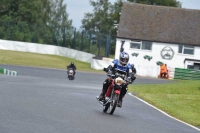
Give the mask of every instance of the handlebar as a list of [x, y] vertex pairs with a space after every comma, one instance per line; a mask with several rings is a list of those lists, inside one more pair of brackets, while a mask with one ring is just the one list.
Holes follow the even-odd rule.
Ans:
[[[106, 75], [113, 79], [116, 77], [115, 73], [114, 75], [112, 71], [107, 68], [103, 68], [103, 70], [108, 74]], [[132, 82], [131, 77], [127, 77], [123, 71], [116, 69], [115, 70], [115, 71], [119, 71], [123, 73], [124, 73], [124, 75], [123, 79], [125, 82], [126, 83], [131, 83]]]

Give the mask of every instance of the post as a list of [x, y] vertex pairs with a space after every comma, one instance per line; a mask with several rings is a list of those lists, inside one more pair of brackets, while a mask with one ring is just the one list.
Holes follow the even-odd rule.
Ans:
[[[101, 34], [98, 35], [100, 36], [100, 39], [98, 39], [97, 43], [98, 43], [98, 57], [100, 53], [101, 38], [102, 38], [102, 35]], [[99, 37], [98, 38], [99, 38]]]
[[109, 57], [110, 44], [110, 35], [107, 35], [106, 48], [106, 57]]
[[76, 49], [76, 28], [74, 28], [74, 37], [73, 41], [72, 48]]
[[90, 52], [90, 48], [91, 38], [91, 33], [89, 29], [89, 41], [88, 48], [88, 52]]
[[33, 42], [36, 43], [36, 23], [34, 26], [34, 38]]
[[66, 30], [64, 26], [63, 33], [63, 44], [62, 45], [66, 47], [67, 47], [66, 44], [66, 31], [64, 30]]
[[52, 40], [52, 45], [54, 45], [54, 44], [55, 40], [54, 42], [55, 38], [55, 32], [53, 27], [53, 31]]
[[7, 32], [6, 39], [9, 40], [8, 37], [9, 39], [9, 32], [10, 22], [8, 22], [8, 27]]
[[84, 30], [82, 30], [81, 35], [81, 42], [80, 51], [82, 51], [83, 47], [83, 40]]

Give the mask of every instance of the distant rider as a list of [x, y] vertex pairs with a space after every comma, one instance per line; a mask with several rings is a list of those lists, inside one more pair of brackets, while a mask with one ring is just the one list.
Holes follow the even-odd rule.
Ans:
[[[114, 65], [110, 65], [106, 68], [106, 71], [111, 71], [116, 68], [123, 71], [127, 73], [128, 77], [130, 77], [132, 80], [132, 82], [137, 78], [135, 77], [133, 72], [132, 71], [132, 66], [128, 63], [129, 59], [129, 54], [126, 52], [121, 52], [119, 57], [119, 61], [118, 59], [116, 59], [112, 62], [113, 64]], [[111, 82], [109, 78], [107, 78], [103, 83], [103, 87], [102, 92], [98, 98], [100, 101], [104, 98], [109, 86]], [[128, 85], [127, 84], [123, 86], [120, 94], [119, 100], [118, 107], [122, 107], [122, 100], [124, 97], [128, 89]]]
[[72, 63], [68, 66], [67, 65], [67, 70], [70, 68], [72, 68], [74, 72], [74, 76], [76, 72], [75, 69], [76, 71], [76, 67], [74, 63], [75, 62], [70, 62]]

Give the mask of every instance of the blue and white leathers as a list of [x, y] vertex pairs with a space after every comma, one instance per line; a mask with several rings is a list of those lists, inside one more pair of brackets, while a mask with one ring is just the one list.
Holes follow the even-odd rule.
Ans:
[[123, 66], [120, 64], [118, 59], [116, 59], [112, 62], [114, 66], [112, 66], [122, 71], [131, 73], [132, 72], [131, 65], [128, 63], [127, 65]]

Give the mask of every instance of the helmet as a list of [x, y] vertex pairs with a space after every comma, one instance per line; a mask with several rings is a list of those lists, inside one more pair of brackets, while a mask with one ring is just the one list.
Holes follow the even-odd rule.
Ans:
[[121, 66], [122, 65], [126, 65], [128, 63], [129, 59], [129, 54], [126, 52], [121, 52], [119, 59], [120, 61]]
[[74, 62], [71, 62], [71, 65], [74, 65]]

